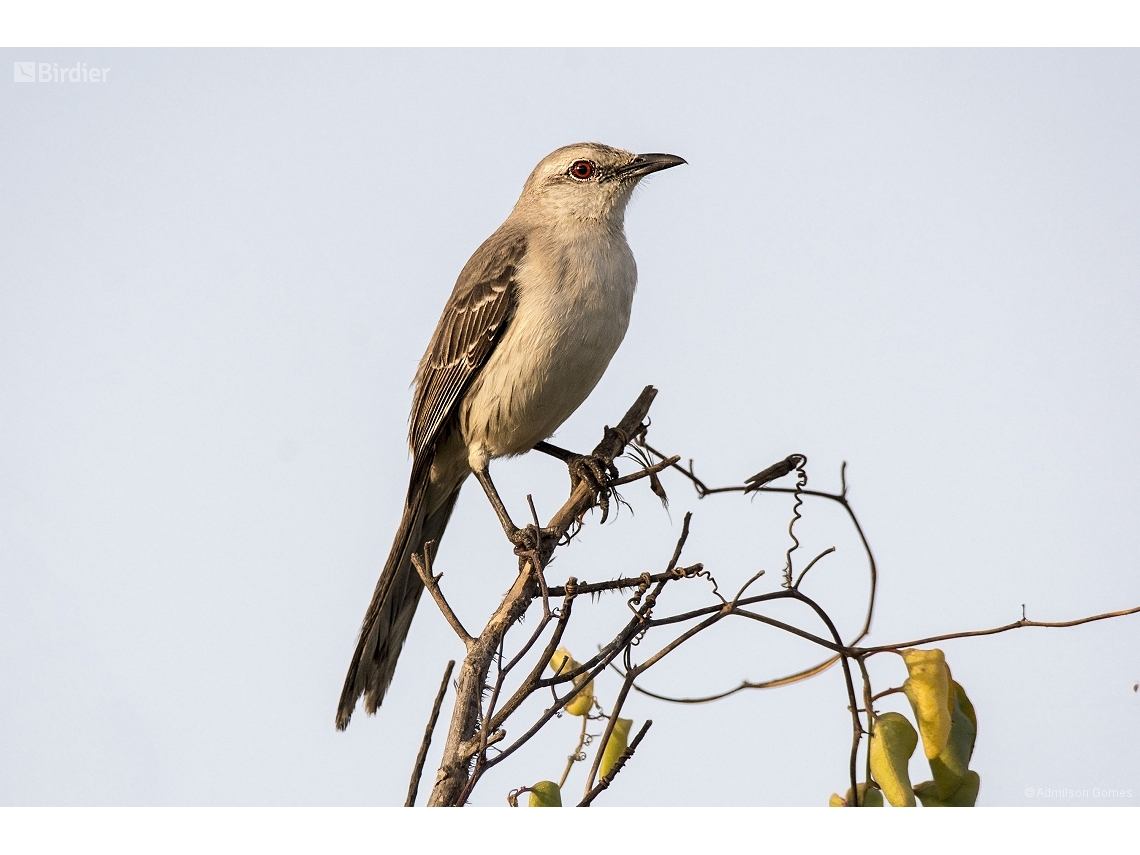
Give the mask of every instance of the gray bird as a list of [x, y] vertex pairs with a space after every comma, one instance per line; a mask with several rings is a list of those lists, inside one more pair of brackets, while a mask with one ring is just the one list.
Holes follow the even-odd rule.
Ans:
[[637, 154], [595, 143], [580, 143], [555, 150], [534, 167], [510, 216], [474, 253], [461, 272], [417, 371], [409, 435], [413, 463], [403, 517], [365, 617], [337, 710], [336, 728], [344, 730], [362, 693], [369, 715], [381, 705], [424, 586], [410, 558], [437, 548], [465, 479], [474, 472], [509, 537], [519, 543], [518, 534], [487, 472], [490, 459], [521, 454], [540, 444], [547, 450], [560, 451], [544, 443], [582, 403], [600, 379], [626, 333], [638, 271], [624, 233], [624, 212], [636, 184], [645, 176], [686, 162], [670, 154]]

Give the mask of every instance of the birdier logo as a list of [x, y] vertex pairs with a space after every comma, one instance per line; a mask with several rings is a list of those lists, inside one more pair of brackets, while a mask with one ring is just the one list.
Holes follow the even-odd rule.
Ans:
[[105, 83], [108, 79], [110, 68], [90, 67], [84, 62], [78, 62], [73, 66], [61, 66], [57, 63], [15, 61], [13, 65], [13, 80], [17, 83]]

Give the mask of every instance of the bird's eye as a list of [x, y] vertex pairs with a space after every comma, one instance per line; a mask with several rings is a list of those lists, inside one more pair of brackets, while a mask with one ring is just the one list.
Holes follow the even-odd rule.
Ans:
[[589, 180], [595, 174], [595, 164], [588, 160], [579, 160], [572, 164], [569, 171], [570, 175], [579, 180]]

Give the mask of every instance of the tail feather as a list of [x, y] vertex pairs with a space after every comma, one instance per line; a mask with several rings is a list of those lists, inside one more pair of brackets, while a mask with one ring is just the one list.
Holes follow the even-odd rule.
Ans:
[[412, 554], [422, 554], [424, 544], [432, 542], [431, 553], [433, 558], [458, 496], [458, 486], [438, 508], [426, 516], [425, 501], [428, 488], [427, 473], [419, 477], [413, 476], [403, 514], [391, 551], [377, 584], [362, 625], [355, 652], [347, 674], [336, 716], [337, 730], [345, 730], [359, 698], [364, 695], [366, 712], [372, 715], [381, 704], [392, 679], [399, 655], [410, 628], [424, 586], [411, 561]]

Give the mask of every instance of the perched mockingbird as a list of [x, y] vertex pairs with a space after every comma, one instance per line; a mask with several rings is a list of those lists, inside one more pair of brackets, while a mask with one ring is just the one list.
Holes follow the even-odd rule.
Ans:
[[464, 481], [474, 472], [508, 535], [518, 544], [523, 533], [514, 526], [487, 472], [490, 459], [521, 454], [539, 445], [565, 459], [569, 455], [543, 442], [578, 408], [600, 379], [626, 333], [636, 281], [636, 265], [624, 233], [624, 213], [633, 190], [642, 177], [686, 162], [670, 154], [636, 154], [599, 144], [585, 143], [563, 147], [544, 158], [531, 173], [510, 216], [475, 252], [461, 272], [417, 371], [409, 435], [413, 464], [403, 516], [390, 553], [367, 611], [341, 696], [335, 723], [344, 730], [362, 693], [367, 713], [374, 713], [384, 698], [423, 588], [410, 556], [437, 547]]

